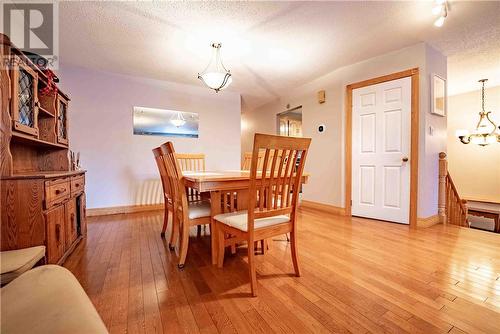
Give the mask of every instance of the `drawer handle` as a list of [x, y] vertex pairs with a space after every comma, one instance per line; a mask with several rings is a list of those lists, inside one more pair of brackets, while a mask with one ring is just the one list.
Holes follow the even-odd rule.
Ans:
[[76, 188], [80, 187], [80, 184], [79, 183], [75, 183], [75, 187], [78, 187]]
[[66, 191], [66, 188], [59, 188], [61, 189], [56, 189], [56, 192], [55, 190], [56, 195], [63, 193]]

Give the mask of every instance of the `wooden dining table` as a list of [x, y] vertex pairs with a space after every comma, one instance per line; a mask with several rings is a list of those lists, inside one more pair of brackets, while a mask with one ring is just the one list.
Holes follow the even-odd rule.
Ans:
[[[234, 210], [246, 210], [248, 202], [248, 190], [250, 182], [250, 172], [247, 170], [226, 170], [224, 171], [208, 171], [200, 172], [183, 171], [183, 180], [186, 187], [191, 188], [201, 193], [206, 192], [210, 192], [211, 208], [211, 217], [221, 213], [223, 196], [235, 196], [237, 199]], [[212, 264], [216, 264], [217, 258], [217, 234], [215, 224], [212, 224], [211, 231], [211, 248]], [[257, 172], [257, 187], [263, 180], [269, 179], [269, 172], [264, 177], [262, 172]], [[309, 174], [304, 172], [301, 181], [305, 185], [308, 181]]]

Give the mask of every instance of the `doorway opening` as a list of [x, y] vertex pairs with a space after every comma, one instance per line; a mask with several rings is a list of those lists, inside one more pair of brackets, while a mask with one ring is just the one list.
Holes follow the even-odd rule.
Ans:
[[277, 134], [281, 136], [296, 137], [302, 137], [302, 106], [298, 106], [298, 107], [291, 109], [281, 113], [277, 114]]

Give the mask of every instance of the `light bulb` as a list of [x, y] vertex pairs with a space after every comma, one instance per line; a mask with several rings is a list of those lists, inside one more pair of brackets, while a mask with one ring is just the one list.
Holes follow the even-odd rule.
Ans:
[[465, 129], [457, 129], [455, 133], [456, 137], [465, 137], [469, 135], [469, 131]]
[[445, 19], [445, 17], [444, 16], [440, 16], [434, 23], [434, 24], [436, 27], [440, 27], [443, 26]]

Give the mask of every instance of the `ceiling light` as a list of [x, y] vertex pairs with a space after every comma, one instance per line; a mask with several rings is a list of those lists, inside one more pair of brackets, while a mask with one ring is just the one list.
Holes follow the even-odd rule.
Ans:
[[179, 127], [183, 126], [186, 122], [184, 118], [181, 113], [182, 112], [177, 112], [176, 116], [171, 119], [170, 121], [174, 126]]
[[448, 14], [448, 5], [446, 0], [436, 0], [436, 5], [433, 7], [432, 12], [433, 15], [439, 15], [439, 17], [435, 20], [434, 25], [437, 27], [442, 27]]
[[217, 92], [227, 87], [231, 84], [232, 80], [231, 73], [224, 66], [220, 55], [221, 43], [212, 43], [213, 52], [212, 57], [209, 63], [205, 69], [201, 74], [198, 74], [198, 78], [206, 84], [209, 88], [213, 89]]
[[491, 113], [490, 111], [486, 112], [484, 107], [485, 103], [485, 82], [489, 79], [483, 79], [478, 81], [483, 84], [482, 85], [481, 95], [482, 99], [482, 109], [479, 113], [480, 117], [479, 121], [476, 126], [475, 130], [471, 134], [466, 130], [457, 130], [456, 135], [460, 140], [464, 144], [473, 143], [481, 146], [485, 146], [489, 144], [496, 142], [494, 141], [500, 142], [500, 133], [499, 129], [495, 123], [491, 120], [489, 116]]

